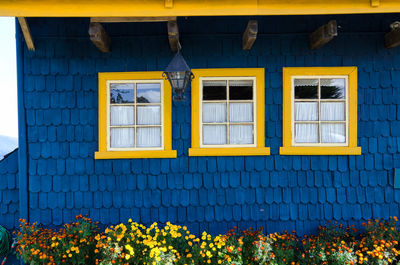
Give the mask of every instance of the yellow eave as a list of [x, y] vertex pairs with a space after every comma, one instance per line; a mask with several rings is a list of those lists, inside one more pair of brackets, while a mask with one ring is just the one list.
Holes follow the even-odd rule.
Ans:
[[400, 12], [400, 0], [338, 0], [334, 1], [320, 0], [112, 0], [36, 0], [0, 0], [0, 16], [49, 17], [128, 17], [185, 16], [220, 16], [243, 15], [296, 15], [319, 14], [349, 14], [372, 13], [393, 13]]

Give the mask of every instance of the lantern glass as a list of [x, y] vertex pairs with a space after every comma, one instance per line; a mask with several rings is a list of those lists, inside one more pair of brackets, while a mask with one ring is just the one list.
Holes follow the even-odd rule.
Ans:
[[193, 77], [191, 71], [180, 52], [178, 51], [164, 72], [164, 74], [171, 84], [172, 90], [176, 95], [175, 99], [183, 99], [186, 97], [182, 95], [185, 93], [185, 89], [188, 84]]

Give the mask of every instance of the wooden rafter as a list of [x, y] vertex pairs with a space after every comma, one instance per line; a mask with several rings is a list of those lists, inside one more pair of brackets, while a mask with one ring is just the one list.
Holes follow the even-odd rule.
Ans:
[[394, 48], [400, 45], [400, 22], [398, 22], [396, 21], [390, 25], [391, 29], [391, 31], [385, 34], [385, 37], [384, 44], [386, 48]]
[[166, 16], [162, 17], [92, 17], [89, 22], [108, 23], [113, 23], [132, 22], [164, 22], [172, 20], [176, 20], [176, 17], [170, 16]]
[[28, 23], [27, 22], [25, 17], [18, 17], [18, 19], [23, 35], [28, 49], [34, 51], [35, 51], [35, 46], [33, 40]]
[[337, 24], [336, 20], [332, 20], [327, 23], [327, 24], [320, 27], [317, 30], [310, 34], [309, 41], [309, 45], [312, 50], [318, 49], [330, 41], [336, 36], [338, 35], [337, 30]]
[[172, 52], [176, 52], [178, 51], [180, 46], [179, 39], [179, 30], [178, 25], [176, 20], [170, 20], [172, 21], [168, 21], [167, 25], [168, 31], [168, 36], [170, 47]]
[[88, 32], [90, 36], [90, 38], [94, 45], [102, 52], [110, 52], [111, 50], [111, 40], [110, 38], [100, 23], [95, 22], [91, 22], [89, 26], [89, 30]]
[[245, 32], [243, 33], [242, 42], [242, 49], [245, 50], [250, 50], [252, 47], [257, 37], [258, 29], [258, 21], [256, 20], [250, 20], [247, 25]]

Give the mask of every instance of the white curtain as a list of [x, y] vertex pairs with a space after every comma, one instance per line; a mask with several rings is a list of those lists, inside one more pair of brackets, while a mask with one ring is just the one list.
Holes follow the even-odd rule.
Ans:
[[230, 144], [253, 144], [253, 138], [254, 140], [253, 133], [253, 126], [251, 125], [231, 125], [230, 128]]
[[318, 103], [316, 102], [299, 102], [295, 103], [295, 120], [298, 121], [317, 121], [318, 119]]
[[203, 118], [203, 122], [208, 123], [222, 122], [226, 122], [226, 115], [227, 117], [226, 108], [226, 103], [203, 103], [203, 108], [202, 112]]
[[137, 109], [138, 115], [137, 119], [137, 124], [144, 125], [157, 125], [161, 124], [161, 110], [160, 106], [138, 106]]
[[253, 84], [253, 80], [233, 80], [229, 81], [229, 87], [236, 86], [243, 86], [247, 87], [251, 86], [252, 88]]
[[134, 147], [134, 128], [112, 128], [110, 129], [111, 139], [111, 147], [114, 148], [123, 148]]
[[110, 124], [113, 126], [128, 125], [134, 125], [134, 107], [132, 106], [111, 106]]
[[344, 121], [345, 119], [345, 103], [343, 102], [321, 102], [321, 120], [328, 121]]
[[295, 142], [298, 143], [318, 143], [318, 124], [305, 124], [301, 123], [303, 124], [295, 124]]
[[216, 145], [225, 144], [227, 143], [226, 126], [224, 125], [203, 125], [203, 144], [208, 145]]
[[343, 143], [346, 141], [345, 130], [345, 124], [321, 124], [321, 139], [323, 143]]
[[253, 103], [230, 103], [230, 122], [252, 122], [253, 120]]
[[159, 127], [150, 127], [144, 128], [138, 127], [137, 130], [137, 147], [160, 147], [161, 145], [161, 128]]

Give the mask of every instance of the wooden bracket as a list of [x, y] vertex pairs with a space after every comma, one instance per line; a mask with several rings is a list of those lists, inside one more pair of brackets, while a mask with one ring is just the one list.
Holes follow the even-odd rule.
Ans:
[[327, 23], [327, 24], [320, 27], [317, 30], [310, 34], [309, 39], [309, 45], [312, 50], [318, 49], [330, 41], [336, 36], [338, 35], [337, 30], [337, 24], [336, 20], [332, 20]]
[[92, 17], [89, 22], [109, 23], [114, 23], [133, 22], [164, 22], [172, 20], [176, 20], [176, 17], [166, 16], [162, 17]]
[[400, 45], [400, 23], [398, 20], [390, 25], [391, 31], [385, 34], [385, 38], [384, 43], [385, 47], [389, 49], [390, 48], [394, 48]]
[[89, 26], [89, 30], [88, 32], [90, 36], [90, 39], [93, 43], [102, 53], [109, 52], [111, 51], [110, 45], [111, 47], [111, 40], [110, 38], [100, 23], [95, 22], [91, 22]]
[[168, 31], [168, 36], [170, 47], [172, 52], [176, 52], [180, 49], [179, 36], [179, 32], [178, 25], [176, 20], [170, 20], [172, 21], [168, 21], [167, 25]]
[[257, 37], [258, 29], [258, 21], [256, 20], [250, 20], [247, 25], [245, 32], [243, 33], [242, 42], [242, 49], [245, 50], [250, 50], [252, 47]]
[[33, 40], [28, 23], [27, 22], [25, 17], [18, 17], [18, 19], [23, 35], [28, 49], [34, 51], [35, 51], [35, 48]]

